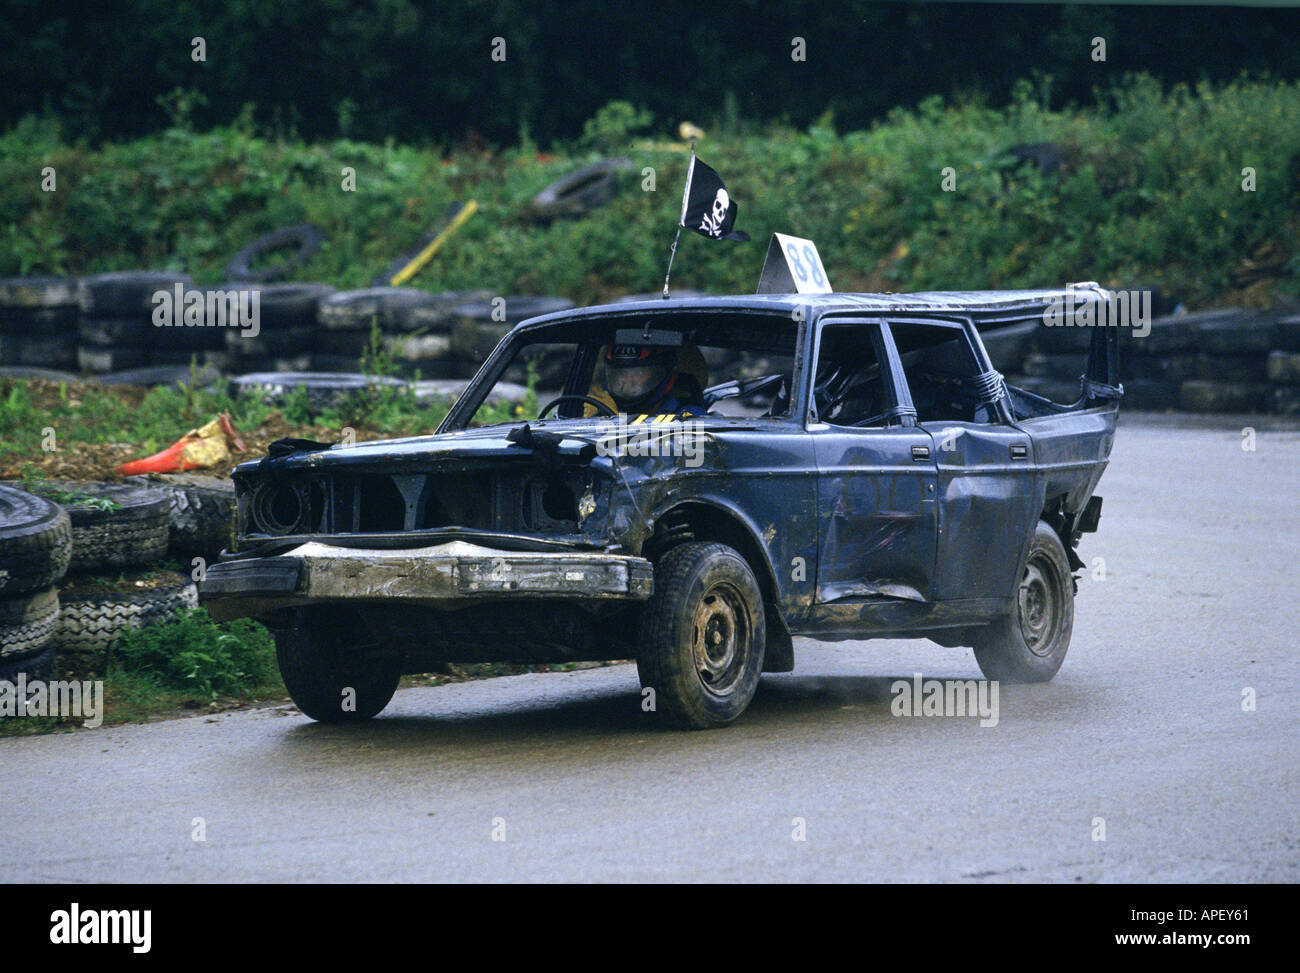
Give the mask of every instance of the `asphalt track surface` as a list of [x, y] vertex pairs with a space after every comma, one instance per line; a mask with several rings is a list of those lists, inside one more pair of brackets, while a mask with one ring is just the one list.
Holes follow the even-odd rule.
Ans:
[[315, 725], [288, 706], [38, 737], [0, 739], [0, 778], [5, 796], [0, 848], [0, 881], [180, 881], [675, 880], [1293, 882], [1300, 879], [1300, 665], [1296, 559], [1300, 551], [1300, 435], [1295, 426], [1256, 418], [1256, 450], [1244, 451], [1241, 422], [1126, 416], [1100, 491], [1106, 498], [1100, 533], [1085, 537], [1073, 643], [1062, 671], [1050, 685], [1000, 687], [997, 726], [981, 726], [978, 717], [902, 717], [890, 712], [895, 680], [979, 678], [971, 653], [922, 641], [820, 644], [797, 641], [795, 673], [766, 676], [750, 712], [731, 729], [702, 733], [662, 732], [641, 712], [635, 668], [630, 665], [404, 690], [374, 723], [349, 729]]

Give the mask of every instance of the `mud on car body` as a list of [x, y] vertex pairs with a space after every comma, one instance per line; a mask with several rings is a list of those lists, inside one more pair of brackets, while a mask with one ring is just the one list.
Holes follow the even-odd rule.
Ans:
[[[1079, 535], [1097, 528], [1101, 500], [1093, 494], [1111, 451], [1120, 394], [1115, 329], [1097, 328], [1078, 400], [1064, 405], [1007, 385], [988, 359], [979, 332], [1036, 319], [1055, 301], [1105, 293], [1083, 285], [1068, 290], [972, 293], [760, 295], [619, 304], [566, 311], [525, 321], [505, 337], [433, 435], [344, 446], [289, 441], [235, 470], [239, 537], [199, 587], [216, 617], [254, 616], [274, 629], [285, 684], [304, 713], [323, 721], [372, 717], [388, 703], [401, 676], [448, 662], [550, 662], [635, 658], [657, 714], [680, 726], [709, 727], [733, 722], [748, 706], [762, 673], [792, 670], [795, 634], [825, 640], [916, 637], [971, 647], [989, 678], [1042, 682], [1056, 674], [1070, 642]], [[601, 393], [601, 350], [629, 340], [675, 348], [707, 369], [703, 416], [614, 416]], [[557, 391], [537, 418], [476, 427], [475, 416], [496, 382], [516, 377], [529, 361], [547, 365]]]

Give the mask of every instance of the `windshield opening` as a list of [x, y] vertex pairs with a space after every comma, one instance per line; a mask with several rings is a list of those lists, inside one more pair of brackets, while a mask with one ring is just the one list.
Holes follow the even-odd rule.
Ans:
[[797, 325], [786, 315], [729, 312], [672, 314], [627, 316], [558, 322], [542, 328], [531, 328], [513, 337], [510, 356], [487, 395], [466, 424], [472, 426], [497, 424], [501, 410], [493, 407], [506, 394], [518, 395], [520, 385], [534, 391], [514, 413], [512, 421], [546, 419], [595, 419], [619, 416], [726, 416], [773, 420], [789, 416]]

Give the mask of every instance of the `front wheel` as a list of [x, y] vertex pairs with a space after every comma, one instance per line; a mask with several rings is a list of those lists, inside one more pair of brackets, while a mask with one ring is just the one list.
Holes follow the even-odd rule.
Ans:
[[1064, 661], [1071, 637], [1074, 613], [1074, 587], [1072, 573], [1060, 538], [1048, 524], [1040, 521], [1037, 525], [1016, 594], [1016, 603], [1011, 613], [979, 631], [974, 640], [975, 656], [983, 674], [989, 679], [1015, 683], [1044, 682], [1051, 680]]
[[401, 661], [398, 657], [375, 654], [373, 643], [354, 614], [326, 609], [297, 609], [292, 628], [275, 632], [276, 653], [283, 680], [294, 702], [304, 714], [316, 721], [328, 723], [360, 722], [376, 715], [391, 701], [401, 676]]
[[723, 544], [690, 542], [671, 549], [656, 566], [654, 594], [646, 606], [640, 630], [637, 663], [642, 687], [654, 690], [654, 710], [675, 725], [701, 730], [730, 724], [746, 710], [755, 693], [763, 665], [766, 634], [762, 595], [752, 571], [740, 553]]

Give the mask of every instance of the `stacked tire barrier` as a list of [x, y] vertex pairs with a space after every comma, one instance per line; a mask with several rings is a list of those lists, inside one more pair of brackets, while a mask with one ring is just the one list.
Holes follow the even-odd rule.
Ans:
[[310, 283], [266, 284], [232, 283], [223, 286], [228, 289], [246, 290], [257, 295], [258, 328], [230, 328], [225, 330], [225, 345], [228, 357], [228, 370], [232, 372], [259, 371], [297, 372], [311, 369], [318, 342], [317, 319], [320, 304], [336, 292], [330, 285]]
[[54, 369], [73, 369], [77, 367], [78, 288], [75, 280], [63, 278], [18, 278], [0, 280], [0, 365]]
[[315, 360], [315, 369], [327, 371], [357, 371], [363, 355], [369, 353], [372, 331], [377, 327], [381, 335], [381, 348], [401, 374], [419, 373], [424, 377], [439, 378], [464, 377], [468, 364], [452, 353], [451, 331], [455, 308], [470, 301], [488, 299], [486, 292], [450, 292], [436, 293], [405, 287], [374, 287], [338, 293], [321, 303], [319, 310], [319, 351]]
[[[450, 352], [453, 361], [464, 362], [469, 368], [458, 377], [471, 376], [506, 334], [516, 325], [526, 319], [573, 308], [573, 302], [562, 298], [523, 296], [479, 300], [461, 305], [451, 310]], [[539, 387], [546, 389], [559, 388], [572, 355], [558, 346], [552, 350], [538, 349], [537, 354], [525, 356], [535, 369]], [[507, 369], [505, 378], [513, 382], [522, 383], [527, 381], [527, 365], [516, 362]]]
[[21, 673], [29, 680], [47, 680], [54, 677], [55, 665], [53, 641], [60, 617], [60, 603], [56, 585], [65, 575], [71, 558], [72, 534], [69, 515], [54, 503], [15, 488], [0, 486], [0, 680], [15, 682]]
[[[223, 336], [219, 328], [183, 325], [183, 307], [175, 304], [176, 286], [187, 289], [193, 285], [188, 275], [165, 271], [123, 271], [84, 278], [80, 283], [80, 318], [78, 326], [77, 364], [82, 371], [94, 374], [108, 373], [156, 365], [185, 366], [193, 360], [220, 368], [224, 366]], [[160, 327], [154, 325], [155, 293], [166, 292], [176, 321], [174, 326]]]
[[[1300, 416], [1300, 316], [1283, 312], [1227, 308], [1152, 318], [1148, 334], [1137, 333], [1142, 329], [1125, 328], [1121, 332], [1121, 380], [1125, 391], [1123, 406], [1130, 409], [1203, 413], [1270, 413]], [[1080, 397], [1078, 380], [1085, 370], [1093, 327], [1048, 326], [1034, 321], [982, 333], [994, 366], [1005, 373], [1009, 382], [1057, 401], [1070, 402]]]
[[30, 502], [55, 507], [67, 526], [68, 547], [58, 590], [48, 645], [60, 654], [72, 657], [77, 671], [102, 670], [109, 649], [126, 629], [165, 619], [198, 605], [196, 587], [188, 577], [154, 567], [169, 551], [171, 512], [167, 493], [135, 483], [114, 484], [94, 482], [50, 481], [39, 488], [39, 496], [11, 488], [0, 488], [1, 495], [22, 494]]

